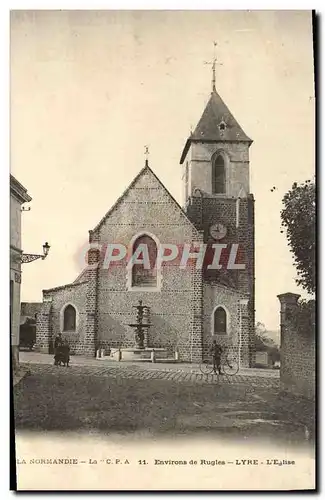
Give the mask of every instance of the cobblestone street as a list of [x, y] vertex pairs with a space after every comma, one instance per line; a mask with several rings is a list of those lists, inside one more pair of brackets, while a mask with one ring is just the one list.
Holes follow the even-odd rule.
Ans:
[[212, 433], [228, 439], [256, 439], [279, 440], [286, 443], [305, 443], [313, 438], [313, 409], [307, 401], [288, 396], [280, 391], [279, 378], [271, 373], [245, 370], [234, 376], [207, 376], [200, 373], [196, 365], [173, 365], [118, 363], [73, 357], [69, 367], [53, 366], [53, 356], [31, 353], [21, 353], [22, 367], [29, 372], [14, 388], [16, 430], [52, 431], [69, 432], [75, 431], [98, 432], [107, 435], [113, 433], [148, 433], [152, 435], [191, 435], [198, 432]]
[[[254, 387], [266, 387], [279, 388], [279, 370], [250, 369], [241, 369], [237, 374], [232, 376], [224, 375], [220, 377], [213, 375], [203, 375], [200, 370], [198, 365], [186, 363], [165, 363], [123, 362], [119, 363], [113, 360], [105, 359], [85, 358], [81, 356], [72, 356], [68, 370], [73, 370], [77, 374], [108, 377], [107, 376], [131, 379], [144, 380], [154, 379], [203, 384], [214, 384], [218, 383], [227, 384], [245, 384]], [[47, 365], [46, 372], [56, 374], [59, 368], [53, 365], [53, 356], [51, 355], [32, 352], [20, 352], [20, 359], [22, 366], [30, 369], [33, 364], [32, 371], [42, 372], [42, 366]]]
[[99, 377], [110, 377], [124, 379], [149, 380], [166, 380], [181, 383], [210, 384], [240, 384], [253, 387], [274, 388], [279, 388], [279, 379], [274, 377], [248, 375], [242, 374], [217, 376], [213, 374], [205, 375], [194, 369], [191, 371], [184, 369], [175, 367], [171, 368], [160, 367], [159, 365], [152, 366], [147, 364], [137, 365], [131, 364], [110, 364], [103, 362], [97, 362], [96, 364], [86, 365], [78, 364], [69, 366], [68, 368], [42, 364], [28, 363], [23, 364], [22, 366], [29, 369], [33, 374], [47, 374], [64, 376], [70, 374], [77, 375]]

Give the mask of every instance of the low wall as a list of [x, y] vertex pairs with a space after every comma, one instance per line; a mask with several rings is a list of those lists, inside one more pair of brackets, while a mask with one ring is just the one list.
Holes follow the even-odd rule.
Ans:
[[315, 338], [307, 335], [303, 336], [289, 328], [285, 330], [283, 337], [283, 343], [281, 346], [281, 362], [280, 381], [283, 388], [297, 394], [301, 394], [306, 397], [315, 398]]
[[298, 301], [299, 295], [293, 294], [284, 294], [279, 297], [281, 304], [281, 358], [280, 379], [281, 387], [297, 395], [301, 395], [310, 399], [314, 399], [316, 390], [315, 369], [316, 346], [315, 345], [315, 329], [314, 316], [312, 313], [310, 320], [303, 324], [298, 321], [298, 327], [297, 322], [298, 315], [302, 313]]

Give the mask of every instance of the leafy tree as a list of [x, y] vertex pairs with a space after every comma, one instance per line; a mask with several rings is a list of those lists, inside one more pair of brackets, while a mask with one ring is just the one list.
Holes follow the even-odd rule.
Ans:
[[301, 286], [309, 293], [314, 293], [316, 285], [315, 264], [315, 183], [309, 180], [301, 184], [294, 183], [289, 191], [284, 196], [282, 201], [284, 206], [281, 212], [281, 225], [286, 231], [288, 242], [294, 257], [295, 266], [297, 270], [298, 277], [296, 280], [297, 284]]
[[255, 347], [256, 351], [260, 351], [267, 352], [273, 365], [275, 361], [280, 361], [280, 352], [279, 348], [272, 338], [268, 336], [266, 328], [264, 324], [258, 321], [255, 327]]
[[272, 338], [271, 339], [267, 333], [267, 332], [266, 328], [264, 324], [258, 321], [255, 327], [255, 344], [256, 350], [268, 350], [268, 348], [278, 347], [276, 345], [276, 344]]
[[299, 299], [298, 306], [295, 312], [292, 316], [291, 321], [295, 329], [299, 332], [307, 336], [313, 335], [315, 332], [316, 319], [315, 300], [307, 300]]
[[266, 344], [265, 342], [266, 338], [265, 334], [266, 332], [266, 328], [264, 324], [258, 321], [255, 327], [255, 347], [257, 351], [265, 351], [266, 349]]

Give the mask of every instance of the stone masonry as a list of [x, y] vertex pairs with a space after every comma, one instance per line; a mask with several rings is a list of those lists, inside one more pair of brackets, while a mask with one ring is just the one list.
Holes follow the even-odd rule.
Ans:
[[[245, 134], [213, 87], [213, 92], [196, 129], [186, 142], [180, 162], [184, 169], [184, 209], [180, 206], [150, 168], [147, 163], [115, 204], [89, 233], [89, 242], [92, 248], [88, 256], [88, 266], [73, 284], [43, 291], [44, 303], [37, 325], [37, 345], [45, 351], [59, 331], [67, 337], [74, 352], [94, 356], [98, 346], [115, 349], [134, 346], [134, 329], [128, 325], [135, 322], [135, 305], [140, 301], [150, 309], [150, 327], [146, 333], [146, 342], [149, 347], [166, 349], [171, 357], [177, 350], [180, 361], [198, 362], [208, 355], [213, 339], [237, 353], [242, 367], [254, 365], [255, 282], [254, 199], [249, 190], [249, 148], [252, 142]], [[223, 254], [223, 269], [196, 268], [196, 259], [191, 259], [184, 269], [180, 267], [180, 257], [163, 265], [158, 271], [155, 288], [135, 287], [132, 283], [132, 275], [126, 264], [135, 241], [144, 235], [154, 241], [157, 249], [162, 244], [175, 244], [181, 253], [187, 244], [194, 253], [200, 244], [207, 244], [210, 254], [214, 243], [227, 244], [227, 249]], [[110, 265], [109, 270], [102, 265], [107, 244], [119, 244], [128, 249], [128, 255], [121, 260]], [[75, 307], [77, 320], [74, 332], [63, 332], [63, 315], [68, 303]], [[221, 155], [223, 159], [223, 192], [214, 193], [215, 159]], [[231, 245], [238, 245], [237, 264], [245, 264], [245, 269], [226, 269]], [[214, 315], [218, 306], [223, 310], [227, 331], [215, 333]], [[211, 235], [211, 225], [222, 224], [228, 230], [219, 242]]]
[[298, 395], [302, 395], [307, 398], [314, 399], [316, 390], [315, 379], [315, 362], [316, 356], [315, 333], [315, 324], [310, 323], [310, 328], [304, 331], [302, 330], [298, 331], [293, 324], [293, 318], [297, 312], [299, 295], [291, 293], [285, 293], [278, 296], [280, 302], [281, 334], [281, 357], [280, 380], [282, 388]]

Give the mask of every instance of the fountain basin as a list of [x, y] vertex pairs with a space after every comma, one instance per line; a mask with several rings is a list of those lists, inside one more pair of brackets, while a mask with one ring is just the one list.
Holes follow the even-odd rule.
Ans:
[[[167, 349], [163, 348], [151, 348], [147, 347], [142, 349], [135, 347], [133, 348], [124, 348], [120, 349], [121, 357], [120, 361], [152, 361], [153, 352], [156, 359], [163, 358], [168, 358], [168, 353]], [[112, 350], [111, 356], [107, 358], [109, 359], [119, 361], [119, 350]]]

